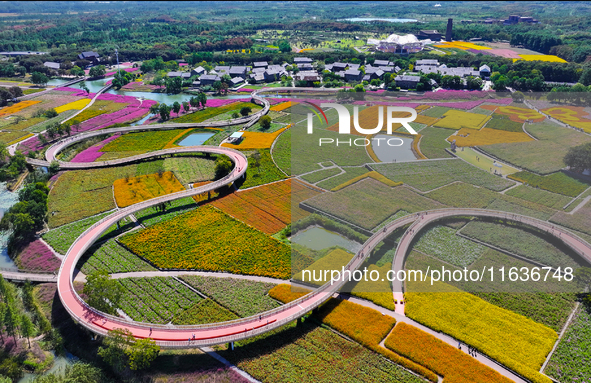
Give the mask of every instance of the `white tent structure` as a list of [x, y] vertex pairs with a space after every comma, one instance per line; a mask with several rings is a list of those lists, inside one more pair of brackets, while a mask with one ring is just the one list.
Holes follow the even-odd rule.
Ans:
[[375, 45], [377, 50], [384, 52], [401, 53], [414, 53], [418, 52], [422, 50], [424, 46], [423, 42], [420, 42], [415, 35], [409, 34], [403, 36], [394, 34], [392, 34], [384, 40], [370, 39], [366, 40], [368, 45]]

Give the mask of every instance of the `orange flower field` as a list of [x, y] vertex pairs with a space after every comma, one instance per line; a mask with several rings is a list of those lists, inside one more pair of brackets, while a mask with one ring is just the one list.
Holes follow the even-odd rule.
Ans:
[[310, 290], [298, 288], [292, 288], [292, 286], [287, 284], [278, 284], [268, 292], [269, 296], [280, 301], [284, 303], [288, 303], [299, 298], [312, 291]]
[[376, 310], [359, 305], [348, 301], [331, 298], [325, 304], [320, 307], [317, 317], [324, 323], [328, 325], [337, 331], [353, 339], [366, 347], [407, 368], [425, 377], [431, 381], [437, 382], [437, 377], [433, 372], [422, 366], [391, 351], [380, 346], [379, 344], [390, 332], [392, 328], [396, 323], [395, 319], [389, 316], [384, 315]]
[[467, 128], [463, 128], [458, 131], [457, 135], [450, 136], [447, 140], [450, 142], [456, 140], [457, 147], [465, 147], [487, 145], [502, 143], [525, 142], [534, 140], [530, 136], [522, 132], [512, 132], [494, 129], [484, 128], [477, 131]]
[[161, 177], [159, 174], [152, 174], [129, 178], [129, 180], [123, 179], [114, 180], [114, 194], [116, 202], [119, 207], [124, 207], [160, 196], [165, 195], [184, 190], [185, 189], [172, 172], [168, 171], [163, 173]]
[[431, 335], [405, 323], [398, 323], [385, 342], [386, 347], [428, 368], [444, 378], [444, 382], [499, 382], [508, 383], [512, 381], [463, 352]]
[[289, 279], [291, 272], [291, 249], [286, 245], [234, 219], [210, 205], [206, 205], [177, 216], [172, 219], [155, 224], [145, 229], [130, 233], [120, 238], [120, 242], [134, 253], [146, 259], [159, 268], [172, 269], [218, 271], [249, 275], [257, 275], [283, 279]]
[[271, 148], [272, 145], [275, 140], [282, 132], [291, 127], [289, 124], [287, 127], [280, 129], [275, 132], [271, 133], [253, 132], [248, 131], [244, 131], [242, 141], [237, 145], [228, 143], [224, 143], [220, 146], [242, 150]]
[[[214, 200], [211, 204], [237, 219], [268, 234], [277, 233], [292, 221], [292, 213], [291, 208], [292, 200], [297, 203], [317, 195], [318, 191], [308, 188], [299, 182], [289, 179], [287, 180], [250, 189], [231, 194], [223, 198]], [[297, 207], [297, 216], [293, 219], [298, 220], [308, 215], [309, 213]]]
[[511, 106], [504, 106], [488, 105], [482, 104], [480, 108], [493, 111], [500, 114], [506, 115], [513, 121], [521, 123], [525, 122], [527, 120], [531, 120], [534, 122], [540, 122], [544, 120], [545, 116], [539, 113], [534, 110], [526, 108], [522, 108]]
[[276, 105], [270, 108], [271, 111], [282, 111], [298, 104], [300, 103], [296, 102], [288, 101]]
[[34, 105], [39, 103], [42, 101], [21, 101], [17, 103], [16, 103], [11, 106], [10, 106], [0, 109], [0, 116], [3, 116], [15, 113], [20, 111], [32, 105]]

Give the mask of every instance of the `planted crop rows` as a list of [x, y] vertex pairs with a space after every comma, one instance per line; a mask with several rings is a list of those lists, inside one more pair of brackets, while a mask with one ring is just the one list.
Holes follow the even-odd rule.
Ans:
[[421, 234], [419, 239], [416, 243], [414, 248], [419, 251], [436, 257], [444, 261], [460, 267], [466, 267], [473, 263], [486, 249], [486, 247], [463, 238], [456, 235], [456, 230], [450, 227], [438, 225]]
[[123, 311], [133, 319], [138, 321], [163, 324], [168, 323], [177, 315], [203, 298], [173, 278], [163, 277], [153, 277], [151, 278], [126, 278], [118, 280], [125, 290], [121, 300], [121, 304]]
[[242, 279], [226, 278], [209, 277], [185, 275], [181, 278], [187, 283], [201, 292], [208, 297], [213, 299], [227, 309], [235, 313], [241, 317], [248, 317], [278, 307], [278, 303], [267, 295], [268, 291], [275, 286], [275, 284], [251, 281]]
[[178, 216], [170, 220], [156, 224], [138, 232], [130, 233], [120, 239], [131, 251], [149, 260], [160, 268], [195, 269], [214, 271], [226, 271], [241, 274], [268, 276], [278, 278], [290, 278], [290, 248], [278, 241], [230, 217], [211, 206], [205, 206]]
[[113, 238], [97, 248], [96, 246], [90, 249], [84, 257], [88, 259], [82, 264], [81, 271], [86, 275], [98, 270], [104, 270], [110, 273], [118, 273], [142, 271], [154, 271], [156, 269], [118, 244]]
[[177, 179], [172, 172], [168, 171], [161, 174], [152, 174], [130, 178], [115, 180], [113, 185], [114, 189], [114, 195], [117, 205], [122, 208], [157, 197], [170, 194], [181, 191], [185, 189]]
[[173, 171], [179, 180], [184, 185], [186, 185], [193, 182], [211, 180], [214, 178], [215, 174], [214, 170], [215, 166], [215, 159], [210, 159], [202, 157], [174, 157], [164, 159], [164, 169], [167, 171]]

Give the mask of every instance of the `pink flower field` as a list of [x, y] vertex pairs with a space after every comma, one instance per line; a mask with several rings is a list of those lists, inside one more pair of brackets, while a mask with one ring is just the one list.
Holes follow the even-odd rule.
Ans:
[[93, 162], [103, 155], [104, 153], [100, 151], [106, 144], [114, 140], [121, 135], [117, 134], [104, 140], [97, 144], [77, 154], [70, 162]]
[[45, 243], [40, 240], [35, 240], [28, 245], [17, 257], [15, 261], [20, 269], [32, 271], [48, 271], [52, 272], [58, 270], [61, 264], [61, 262], [45, 244]]

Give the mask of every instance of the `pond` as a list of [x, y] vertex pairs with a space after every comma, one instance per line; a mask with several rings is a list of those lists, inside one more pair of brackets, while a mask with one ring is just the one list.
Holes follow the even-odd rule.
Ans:
[[395, 23], [400, 23], [417, 22], [418, 20], [414, 19], [410, 19], [388, 18], [380, 18], [363, 17], [359, 18], [351, 18], [341, 19], [344, 20], [354, 22], [362, 22], [379, 21], [383, 21]]
[[[54, 361], [52, 367], [47, 371], [40, 375], [45, 375], [55, 373], [63, 369], [67, 366], [74, 364], [78, 359], [77, 357], [66, 351], [65, 356], [54, 356]], [[24, 377], [17, 381], [17, 383], [30, 383], [40, 374], [26, 373], [22, 376]]]
[[412, 150], [412, 146], [413, 138], [409, 137], [395, 136], [395, 137], [383, 134], [378, 134], [373, 137], [371, 145], [374, 152], [380, 161], [385, 162], [390, 162], [413, 161], [417, 159]]
[[325, 229], [319, 226], [313, 226], [301, 231], [290, 238], [292, 242], [309, 248], [317, 251], [335, 246], [339, 246], [355, 253], [361, 249], [362, 244], [347, 238], [340, 234]]
[[[18, 193], [14, 193], [7, 190], [6, 183], [2, 182], [0, 185], [0, 219], [4, 214], [4, 213], [18, 201]], [[2, 233], [0, 236], [0, 268], [18, 268], [14, 262], [9, 256], [7, 250], [7, 241], [10, 233]]]
[[148, 114], [148, 115], [137, 121], [131, 124], [131, 126], [134, 126], [141, 125], [147, 120], [155, 115], [156, 114]]
[[215, 132], [196, 132], [198, 133], [193, 133], [184, 138], [184, 139], [177, 144], [180, 146], [197, 146], [201, 145], [211, 137], [217, 133]]

